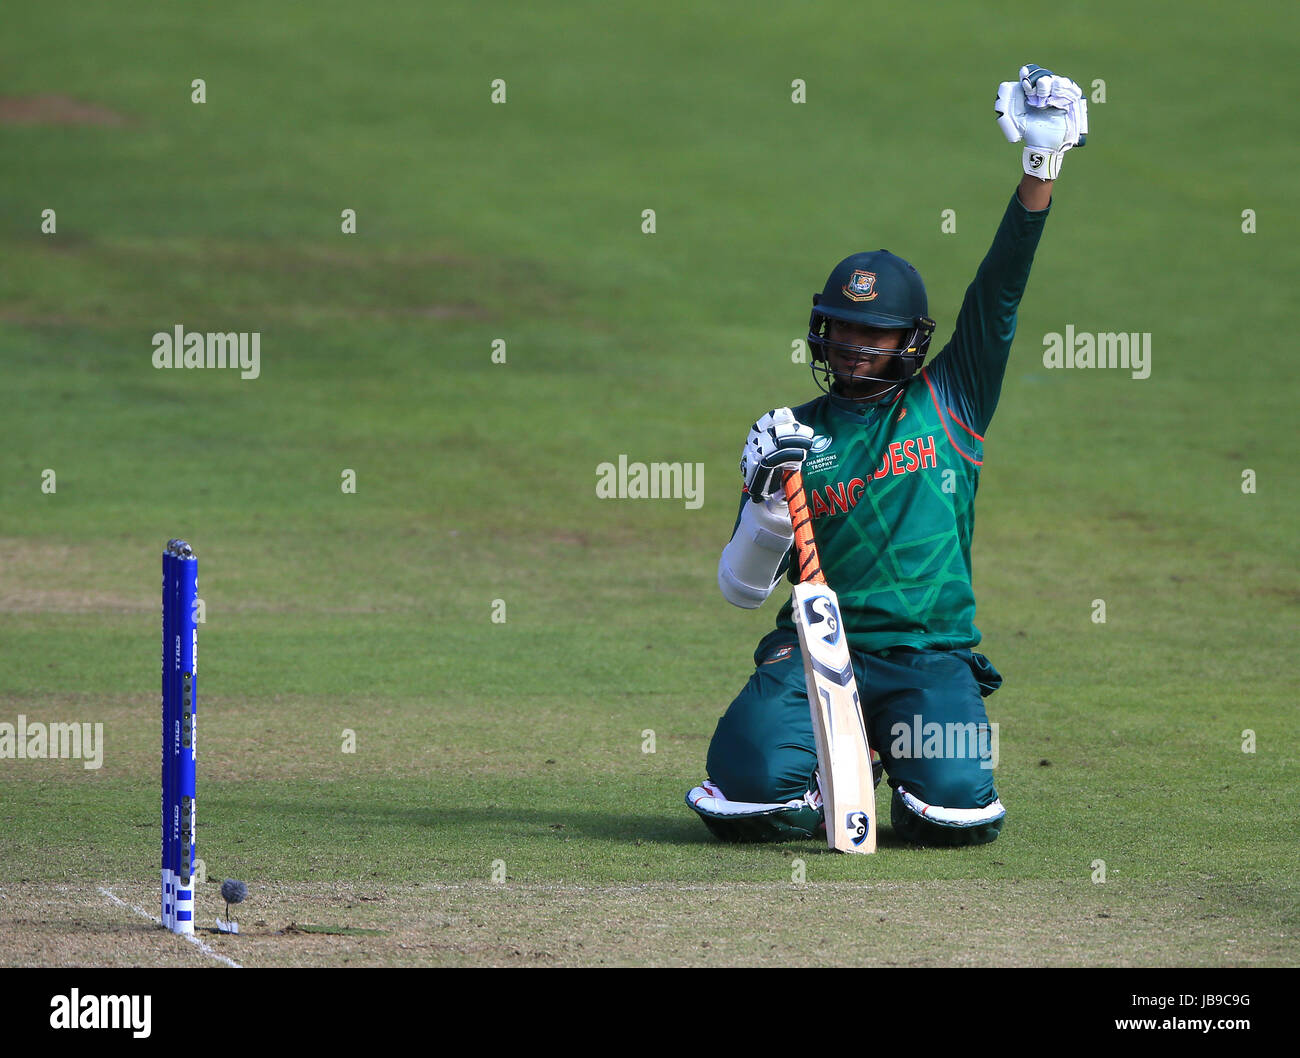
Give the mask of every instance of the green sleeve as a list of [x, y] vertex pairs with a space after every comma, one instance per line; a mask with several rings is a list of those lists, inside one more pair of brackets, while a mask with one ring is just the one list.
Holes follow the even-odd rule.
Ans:
[[1029, 275], [1034, 255], [1050, 208], [1032, 212], [1023, 206], [1014, 192], [991, 246], [966, 292], [952, 338], [926, 370], [940, 394], [976, 433], [984, 434], [996, 408], [1016, 326], [1018, 309]]

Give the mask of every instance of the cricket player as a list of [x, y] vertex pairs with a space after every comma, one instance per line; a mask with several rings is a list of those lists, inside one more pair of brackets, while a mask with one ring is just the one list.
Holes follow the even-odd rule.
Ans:
[[[750, 429], [740, 461], [745, 488], [733, 534], [720, 556], [717, 581], [726, 600], [741, 608], [758, 608], [790, 569], [791, 519], [781, 485], [788, 470], [801, 468], [823, 570], [840, 603], [869, 738], [892, 788], [890, 822], [897, 836], [916, 845], [949, 846], [988, 843], [998, 838], [1006, 815], [993, 781], [990, 728], [983, 701], [1003, 680], [987, 658], [971, 649], [981, 641], [974, 619], [970, 548], [985, 433], [996, 408], [1022, 298], [1065, 152], [1087, 140], [1087, 104], [1076, 82], [1029, 64], [999, 88], [994, 113], [1008, 141], [1024, 141], [1021, 180], [964, 300], [950, 341], [927, 365], [925, 361], [934, 327], [921, 277], [909, 263], [884, 249], [853, 254], [836, 265], [813, 304], [808, 337], [813, 375], [824, 395], [800, 406], [767, 412]], [[770, 842], [824, 834], [815, 743], [798, 640], [788, 599], [754, 653], [755, 672], [718, 722], [707, 756], [707, 780], [687, 794], [687, 803], [719, 839]]]

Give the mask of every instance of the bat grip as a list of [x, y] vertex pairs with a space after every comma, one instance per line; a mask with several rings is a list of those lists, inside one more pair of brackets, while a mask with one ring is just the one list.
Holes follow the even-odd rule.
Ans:
[[821, 567], [817, 548], [812, 529], [811, 518], [803, 486], [801, 470], [794, 470], [787, 474], [783, 484], [790, 512], [794, 534], [798, 582], [826, 583]]

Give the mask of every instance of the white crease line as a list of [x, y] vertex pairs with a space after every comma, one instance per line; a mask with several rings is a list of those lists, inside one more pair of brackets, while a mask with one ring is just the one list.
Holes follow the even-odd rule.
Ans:
[[[233, 968], [242, 968], [238, 963], [214, 950], [192, 934], [175, 934], [196, 945], [205, 954]], [[119, 905], [129, 909], [160, 926], [162, 925], [160, 918], [149, 913], [138, 907], [127, 903], [104, 887], [98, 887], [101, 893]]]

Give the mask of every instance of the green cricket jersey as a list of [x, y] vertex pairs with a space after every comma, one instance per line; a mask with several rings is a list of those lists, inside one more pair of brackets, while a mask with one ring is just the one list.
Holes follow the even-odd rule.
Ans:
[[[826, 395], [792, 410], [817, 435], [802, 473], [823, 571], [840, 604], [852, 649], [871, 652], [897, 646], [949, 650], [978, 645], [970, 556], [975, 499], [983, 457], [983, 436], [996, 407], [1016, 326], [1017, 312], [1048, 210], [1031, 212], [1013, 195], [991, 246], [965, 296], [952, 338], [942, 351], [885, 404], [857, 404]], [[796, 639], [788, 599], [777, 616], [777, 628], [760, 643], [758, 657], [772, 644]]]

